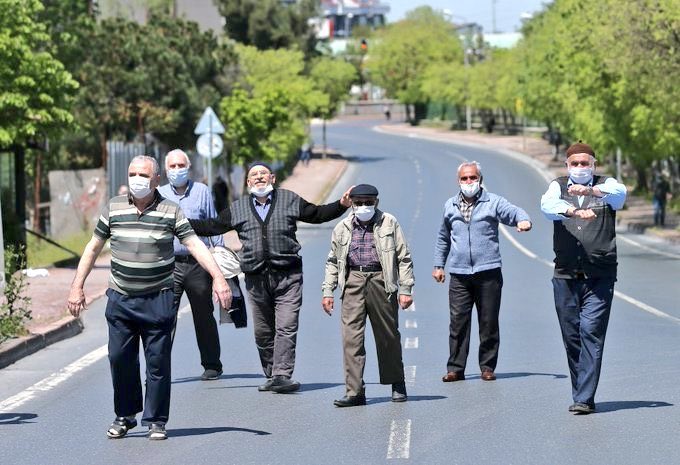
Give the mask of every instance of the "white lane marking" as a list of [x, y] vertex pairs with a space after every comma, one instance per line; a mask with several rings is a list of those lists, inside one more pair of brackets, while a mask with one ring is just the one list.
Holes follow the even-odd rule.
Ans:
[[415, 329], [418, 327], [417, 322], [416, 320], [408, 319], [406, 319], [405, 322], [405, 328], [408, 329]]
[[405, 420], [392, 420], [390, 430], [389, 443], [388, 441], [387, 459], [408, 459], [410, 455], [411, 419]]
[[676, 259], [680, 259], [680, 255], [672, 253], [661, 251], [640, 243], [627, 237], [618, 234], [616, 238], [635, 246], [647, 251], [663, 256]]
[[415, 383], [416, 373], [416, 366], [405, 366], [404, 369], [404, 374], [405, 382], [411, 384]]
[[417, 349], [419, 345], [419, 340], [417, 336], [415, 337], [407, 337], [405, 338], [404, 347], [406, 349]]
[[[613, 295], [637, 307], [642, 310], [655, 316], [669, 320], [675, 323], [680, 323], [680, 318], [675, 317], [623, 293], [619, 291], [615, 290]], [[502, 234], [517, 248], [523, 253], [529, 257], [536, 260], [545, 265], [554, 268], [554, 263], [541, 258], [518, 243], [516, 239], [512, 237], [505, 227], [500, 227]]]
[[416, 310], [416, 308], [415, 303], [413, 303], [407, 308], [403, 309], [404, 311], [409, 312], [415, 312]]
[[[15, 395], [6, 399], [0, 403], [0, 412], [6, 412], [17, 408], [36, 397], [39, 393], [50, 391], [71, 377], [78, 372], [97, 362], [108, 354], [108, 345], [103, 345], [94, 350], [72, 363], [22, 391]], [[190, 306], [187, 305], [178, 311], [178, 318], [190, 311]]]

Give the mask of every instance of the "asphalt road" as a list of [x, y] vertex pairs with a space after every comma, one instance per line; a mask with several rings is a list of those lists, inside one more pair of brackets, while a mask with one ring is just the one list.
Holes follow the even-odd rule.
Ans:
[[[304, 384], [301, 392], [284, 396], [255, 390], [262, 379], [251, 329], [238, 330], [226, 325], [220, 327], [225, 375], [213, 382], [198, 381], [201, 369], [190, 316], [185, 313], [179, 321], [173, 356], [173, 390], [168, 442], [149, 442], [139, 427], [122, 440], [107, 440], [105, 430], [113, 418], [111, 385], [105, 349], [106, 337], [102, 300], [87, 311], [85, 332], [0, 371], [0, 448], [3, 464], [190, 463], [259, 464], [370, 464], [401, 461], [417, 464], [680, 464], [677, 440], [680, 423], [680, 370], [677, 360], [680, 333], [679, 248], [626, 234], [619, 238], [620, 275], [608, 335], [595, 416], [573, 416], [566, 411], [571, 402], [567, 365], [552, 301], [550, 260], [552, 225], [539, 214], [539, 199], [548, 184], [543, 175], [528, 164], [486, 148], [476, 148], [377, 133], [366, 121], [329, 125], [329, 143], [352, 158], [349, 169], [331, 196], [336, 199], [348, 185], [367, 181], [380, 189], [380, 208], [396, 215], [408, 235], [416, 270], [415, 308], [400, 314], [409, 403], [391, 404], [389, 387], [378, 385], [374, 345], [369, 336], [366, 374], [368, 406], [337, 410], [331, 401], [344, 395], [339, 316], [327, 317], [320, 308], [320, 288], [332, 225], [302, 226], [297, 234], [303, 245], [305, 284], [295, 376]], [[496, 382], [481, 382], [476, 361], [477, 341], [474, 335], [465, 382], [445, 384], [439, 380], [446, 370], [448, 327], [447, 287], [430, 279], [433, 245], [444, 201], [456, 193], [455, 168], [466, 158], [481, 162], [487, 188], [528, 210], [535, 229], [522, 235], [509, 228], [501, 240], [505, 280], [501, 316], [501, 349]]]

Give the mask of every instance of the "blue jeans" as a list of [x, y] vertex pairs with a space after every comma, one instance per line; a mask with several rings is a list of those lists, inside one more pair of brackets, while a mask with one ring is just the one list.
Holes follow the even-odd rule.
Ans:
[[653, 198], [652, 200], [654, 211], [654, 222], [655, 226], [665, 226], [665, 207], [666, 202], [656, 198]]
[[613, 297], [615, 277], [604, 277], [600, 278], [572, 279], [552, 278], [556, 310], [567, 355], [572, 385], [573, 401], [593, 405], [600, 374], [604, 344]]

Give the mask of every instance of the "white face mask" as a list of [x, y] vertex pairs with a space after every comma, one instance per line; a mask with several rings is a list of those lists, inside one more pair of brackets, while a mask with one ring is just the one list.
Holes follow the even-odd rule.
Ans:
[[129, 190], [132, 196], [137, 199], [141, 199], [147, 197], [151, 193], [150, 184], [151, 179], [140, 176], [132, 176], [128, 178], [128, 182]]
[[362, 206], [354, 206], [354, 212], [355, 216], [360, 220], [358, 221], [366, 222], [370, 221], [373, 217], [375, 213], [375, 206], [364, 205]]
[[465, 197], [473, 197], [478, 193], [480, 189], [480, 185], [479, 181], [467, 184], [460, 184], [460, 188], [462, 192]]
[[582, 168], [578, 168], [569, 168], [568, 172], [571, 179], [574, 183], [581, 184], [586, 184], [590, 182], [592, 178], [593, 174], [593, 169], [590, 167]]
[[272, 184], [268, 184], [265, 186], [261, 187], [253, 186], [248, 188], [249, 193], [256, 196], [257, 197], [262, 197], [266, 196], [271, 192], [273, 191], [273, 186]]
[[188, 175], [189, 171], [188, 167], [183, 167], [185, 168], [181, 168], [171, 169], [167, 170], [167, 177], [171, 185], [175, 187], [181, 187], [187, 184], [188, 180]]

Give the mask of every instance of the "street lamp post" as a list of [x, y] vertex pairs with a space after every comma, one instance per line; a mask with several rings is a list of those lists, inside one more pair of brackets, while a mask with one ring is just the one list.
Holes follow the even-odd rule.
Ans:
[[471, 108], [469, 102], [469, 96], [468, 81], [469, 77], [467, 71], [470, 65], [469, 60], [469, 55], [472, 49], [466, 48], [464, 54], [464, 66], [466, 69], [466, 128], [469, 132], [472, 128], [471, 121]]

